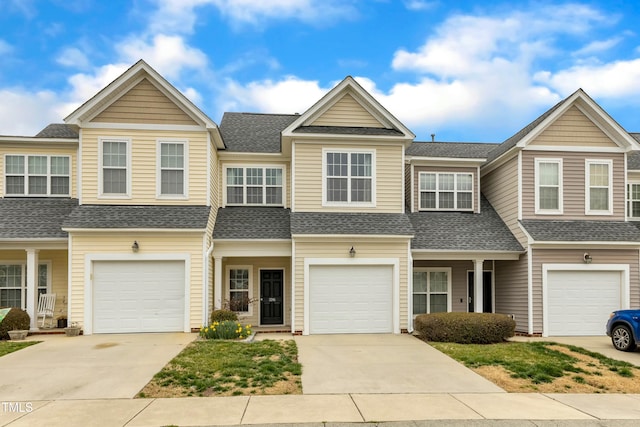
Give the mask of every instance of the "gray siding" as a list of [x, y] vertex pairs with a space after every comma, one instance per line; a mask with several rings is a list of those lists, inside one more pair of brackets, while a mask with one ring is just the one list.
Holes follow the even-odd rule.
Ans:
[[515, 314], [516, 326], [516, 332], [528, 333], [528, 279], [527, 254], [523, 254], [518, 261], [496, 261], [495, 284], [496, 313], [511, 314]]

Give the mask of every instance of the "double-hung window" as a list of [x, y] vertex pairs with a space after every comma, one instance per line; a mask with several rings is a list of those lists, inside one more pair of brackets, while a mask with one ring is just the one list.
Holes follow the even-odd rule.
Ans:
[[374, 203], [374, 153], [370, 151], [366, 152], [342, 152], [326, 151], [324, 155], [325, 187], [324, 196], [325, 204], [361, 204], [370, 205]]
[[258, 205], [283, 206], [283, 171], [282, 167], [259, 166], [252, 166], [248, 167], [226, 167], [226, 205]]
[[468, 211], [473, 210], [473, 175], [468, 173], [419, 172], [419, 202], [420, 210], [455, 210]]
[[158, 141], [158, 175], [159, 179], [158, 184], [158, 195], [162, 197], [183, 197], [187, 194], [186, 190], [187, 174], [186, 168], [187, 148], [186, 142], [182, 141]]
[[629, 183], [627, 187], [627, 217], [634, 220], [640, 220], [640, 183]]
[[[26, 285], [26, 265], [21, 263], [5, 263], [0, 265], [0, 307], [13, 307], [26, 309], [26, 300], [27, 296]], [[47, 293], [49, 286], [49, 264], [39, 264], [38, 268], [37, 285], [37, 290], [38, 294]]]
[[228, 267], [229, 287], [229, 307], [232, 311], [241, 312], [250, 312], [251, 305], [250, 284], [251, 283], [250, 276], [250, 268], [246, 267]]
[[130, 188], [130, 140], [126, 139], [103, 139], [101, 142], [100, 164], [101, 162], [101, 194], [110, 197], [124, 197], [129, 196]]
[[413, 276], [413, 315], [428, 313], [446, 312], [451, 311], [451, 269], [415, 269]]
[[28, 155], [5, 155], [5, 196], [70, 196], [70, 158], [66, 156]]
[[588, 215], [608, 215], [612, 213], [612, 161], [608, 160], [586, 160], [585, 164], [586, 180], [585, 191], [586, 195], [585, 200], [585, 213]]
[[562, 159], [535, 159], [535, 183], [536, 213], [541, 214], [561, 214], [563, 210], [562, 191]]

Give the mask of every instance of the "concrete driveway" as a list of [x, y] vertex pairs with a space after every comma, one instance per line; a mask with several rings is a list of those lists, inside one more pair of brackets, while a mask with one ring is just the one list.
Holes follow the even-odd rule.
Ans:
[[371, 334], [350, 334], [346, 335], [326, 335], [296, 336], [295, 340], [299, 350], [299, 360], [303, 367], [302, 380], [303, 394], [372, 393], [488, 393], [503, 392], [503, 390], [474, 372], [411, 335]]
[[63, 335], [33, 336], [28, 339], [43, 342], [4, 356], [0, 358], [0, 401], [23, 401], [75, 399], [131, 398], [145, 386], [151, 378], [189, 343], [196, 338], [197, 334], [179, 333], [161, 333], [159, 334], [115, 334], [68, 337]]

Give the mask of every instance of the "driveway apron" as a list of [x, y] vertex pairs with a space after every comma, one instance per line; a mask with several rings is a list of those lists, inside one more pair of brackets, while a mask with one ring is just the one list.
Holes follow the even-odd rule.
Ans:
[[411, 335], [371, 334], [349, 334], [347, 335], [316, 335], [295, 337], [303, 370], [302, 378], [303, 394], [370, 393], [471, 393], [503, 392], [505, 391], [474, 372]]
[[0, 358], [0, 401], [24, 401], [72, 399], [132, 398], [145, 386], [150, 379], [189, 343], [196, 338], [196, 334], [182, 333], [151, 333], [146, 334], [113, 334], [70, 337], [57, 335], [53, 336], [33, 336], [28, 339], [43, 342], [4, 356]]

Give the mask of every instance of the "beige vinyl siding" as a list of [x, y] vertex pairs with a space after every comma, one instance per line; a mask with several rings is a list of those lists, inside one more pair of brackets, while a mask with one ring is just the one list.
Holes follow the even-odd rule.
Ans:
[[[543, 321], [542, 304], [542, 268], [543, 264], [571, 264], [582, 263], [584, 251], [589, 252], [593, 260], [592, 265], [603, 264], [629, 264], [630, 304], [631, 308], [640, 306], [639, 250], [631, 249], [583, 249], [533, 249], [533, 268], [532, 272], [533, 294], [533, 317], [534, 333], [541, 333]], [[603, 318], [603, 323], [607, 320]]]
[[[174, 205], [206, 205], [207, 191], [207, 163], [202, 159], [207, 159], [207, 147], [208, 141], [206, 131], [191, 132], [137, 130], [96, 129], [84, 129], [82, 135], [82, 187], [83, 204], [100, 204], [159, 205], [165, 204]], [[101, 138], [130, 138], [131, 144], [131, 199], [118, 199], [100, 198], [99, 193], [99, 164], [100, 142]], [[168, 140], [173, 139], [181, 141], [188, 140], [188, 199], [162, 198], [157, 198], [157, 143], [159, 139]]]
[[197, 125], [197, 123], [182, 110], [178, 106], [159, 90], [147, 79], [144, 79], [92, 119], [91, 122], [125, 123], [164, 124], [191, 125]]
[[226, 197], [226, 167], [250, 167], [254, 166], [261, 167], [269, 167], [273, 166], [278, 167], [282, 167], [283, 173], [283, 199], [284, 207], [287, 208], [291, 206], [291, 171], [290, 162], [282, 161], [274, 161], [270, 159], [262, 158], [258, 156], [243, 160], [220, 160], [220, 179], [218, 183], [220, 187], [219, 204], [222, 206]]
[[516, 156], [509, 160], [499, 167], [485, 175], [481, 178], [482, 192], [520, 243], [521, 245], [526, 246], [527, 239], [520, 227], [518, 221], [518, 161]]
[[528, 144], [532, 146], [540, 145], [551, 146], [564, 146], [588, 148], [591, 147], [606, 147], [617, 148], [617, 145], [584, 114], [575, 106], [573, 106], [554, 122], [537, 137]]
[[[403, 202], [404, 174], [402, 158], [402, 145], [367, 143], [363, 145], [348, 146], [335, 144], [319, 143], [297, 143], [295, 149], [295, 186], [295, 206], [297, 211], [346, 211], [398, 213], [403, 211]], [[323, 194], [323, 148], [329, 149], [361, 151], [375, 150], [375, 173], [376, 203], [375, 207], [354, 206], [322, 206]]]
[[319, 117], [310, 124], [314, 126], [336, 126], [359, 127], [373, 127], [380, 128], [385, 127], [349, 94], [346, 94]]
[[85, 276], [85, 259], [87, 255], [108, 254], [116, 261], [121, 254], [124, 260], [131, 260], [131, 245], [134, 240], [138, 242], [140, 246], [139, 255], [168, 254], [176, 254], [178, 257], [188, 253], [190, 260], [188, 282], [190, 290], [189, 310], [190, 328], [197, 328], [202, 327], [202, 309], [203, 239], [203, 234], [197, 233], [156, 233], [132, 231], [128, 233], [120, 233], [106, 232], [102, 233], [84, 232], [72, 233], [72, 256], [71, 279], [72, 286], [71, 303], [71, 321], [83, 323], [85, 311], [84, 302]]
[[523, 254], [518, 261], [495, 261], [495, 274], [494, 278], [495, 286], [495, 312], [503, 314], [511, 314], [515, 315], [516, 325], [516, 331], [528, 334], [528, 261], [527, 254]]
[[35, 155], [58, 156], [66, 156], [70, 157], [70, 198], [78, 198], [77, 171], [77, 147], [75, 144], [57, 145], [54, 143], [47, 143], [42, 145], [38, 145], [19, 143], [2, 143], [0, 146], [0, 180], [2, 184], [0, 186], [0, 197], [4, 197], [5, 187], [5, 155]]
[[459, 167], [442, 167], [420, 166], [414, 166], [414, 191], [415, 199], [413, 203], [414, 209], [416, 212], [420, 210], [420, 179], [419, 181], [420, 172], [437, 172], [466, 173], [471, 173], [473, 182], [473, 212], [479, 212], [478, 187], [478, 179], [477, 168], [469, 167], [465, 168]]
[[245, 324], [250, 324], [254, 326], [260, 325], [260, 270], [271, 269], [284, 271], [284, 282], [283, 286], [284, 294], [284, 307], [283, 311], [284, 325], [290, 325], [291, 315], [291, 298], [292, 294], [291, 277], [291, 261], [289, 257], [257, 257], [253, 258], [235, 257], [223, 258], [222, 268], [223, 280], [222, 293], [223, 308], [229, 300], [229, 278], [227, 272], [227, 267], [232, 266], [251, 266], [251, 281], [250, 285], [253, 304], [252, 305], [251, 315], [240, 314], [239, 319]]
[[295, 248], [295, 328], [296, 332], [302, 332], [304, 325], [304, 266], [305, 258], [341, 258], [350, 259], [348, 251], [353, 246], [357, 251], [357, 258], [397, 258], [399, 262], [400, 310], [400, 330], [407, 330], [408, 302], [408, 240], [388, 239], [381, 238], [377, 241], [359, 240], [353, 238], [335, 239], [317, 239], [313, 241], [295, 241]]
[[[623, 221], [625, 217], [625, 178], [624, 153], [550, 152], [544, 151], [531, 151], [527, 150], [522, 152], [522, 200], [523, 206], [522, 215], [523, 219], [528, 219], [597, 220], [614, 220]], [[563, 215], [535, 215], [535, 159], [543, 159], [545, 158], [562, 159], [563, 177]], [[585, 159], [600, 160], [613, 160], [613, 215], [585, 215]]]

